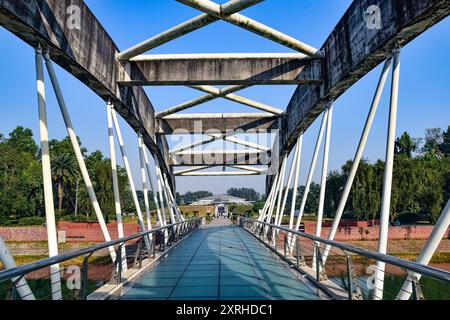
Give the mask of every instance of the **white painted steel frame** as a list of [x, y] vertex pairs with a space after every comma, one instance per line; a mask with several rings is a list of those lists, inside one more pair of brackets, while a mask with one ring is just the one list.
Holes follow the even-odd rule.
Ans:
[[[51, 168], [51, 163], [49, 151], [49, 140], [47, 120], [46, 102], [45, 89], [43, 59], [41, 46], [39, 46], [35, 52], [36, 81], [38, 101], [39, 121], [40, 142], [41, 150], [41, 158], [43, 178], [44, 202], [46, 218], [47, 240], [49, 253], [49, 257], [58, 256], [58, 248], [57, 233], [55, 217], [53, 191]], [[52, 295], [52, 300], [61, 300], [62, 296], [60, 274], [60, 268], [58, 264], [50, 266], [50, 275]]]
[[[329, 240], [333, 240], [338, 228], [351, 188], [366, 144], [370, 131], [379, 103], [383, 90], [391, 65], [391, 60], [390, 58], [385, 61], [370, 108], [359, 143], [353, 160], [352, 165], [343, 190], [328, 237]], [[326, 246], [322, 256], [323, 264], [325, 264], [331, 246]]]
[[[44, 56], [48, 73], [50, 77], [60, 110], [63, 117], [66, 128], [81, 172], [92, 205], [101, 229], [105, 242], [111, 241], [111, 238], [104, 219], [102, 212], [95, 194], [94, 188], [84, 161], [83, 155], [75, 132], [73, 126], [58, 80], [48, 53], [47, 52]], [[108, 249], [113, 262], [116, 258], [116, 254], [113, 247], [109, 247]]]
[[[122, 211], [120, 201], [120, 193], [118, 181], [117, 168], [117, 164], [115, 148], [113, 122], [113, 115], [112, 117], [113, 107], [109, 101], [107, 104], [107, 117], [108, 135], [108, 139], [110, 154], [110, 160], [112, 172], [112, 179], [114, 200], [116, 217], [117, 226], [118, 234], [118, 238], [123, 238], [124, 234], [122, 218]], [[124, 272], [127, 271], [126, 253], [126, 248], [124, 243], [121, 250], [122, 262], [122, 269]]]
[[[386, 150], [384, 175], [380, 219], [379, 235], [378, 246], [378, 252], [381, 253], [386, 254], [387, 248], [389, 221], [391, 200], [393, 168], [394, 160], [397, 115], [398, 103], [398, 93], [400, 70], [400, 50], [396, 49], [393, 53], [393, 63], [391, 89], [390, 104]], [[384, 291], [384, 281], [385, 277], [384, 273], [385, 269], [385, 263], [383, 262], [377, 261], [377, 266], [375, 274], [374, 286], [375, 286], [373, 295], [375, 300], [382, 300]]]

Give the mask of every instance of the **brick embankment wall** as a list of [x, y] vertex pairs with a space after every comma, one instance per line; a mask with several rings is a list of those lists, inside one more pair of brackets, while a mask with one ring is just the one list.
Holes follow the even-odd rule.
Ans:
[[[379, 227], [378, 223], [374, 223], [361, 221], [355, 224], [351, 223], [340, 225], [334, 239], [338, 241], [370, 240], [374, 240], [378, 239], [379, 231]], [[413, 225], [409, 226], [390, 226], [388, 235], [389, 239], [425, 239], [429, 238], [434, 226], [430, 225]], [[311, 234], [315, 234], [316, 227], [316, 223], [311, 221], [305, 221], [305, 232]], [[327, 237], [331, 228], [330, 226], [322, 227], [322, 237]], [[445, 238], [450, 238], [450, 228], [448, 228]]]
[[[376, 221], [372, 222], [354, 221], [345, 221], [338, 229], [334, 240], [341, 241], [378, 240], [379, 228]], [[80, 223], [60, 222], [58, 225], [58, 231], [65, 231], [66, 242], [100, 242], [104, 241], [100, 226], [96, 223]], [[42, 227], [0, 227], [0, 235], [7, 241], [28, 242], [43, 241], [47, 241], [47, 235], [46, 228]], [[389, 239], [428, 239], [434, 226], [421, 225], [416, 226], [389, 226]], [[138, 224], [124, 224], [124, 230], [125, 236], [131, 235], [140, 231]], [[312, 221], [305, 221], [305, 229], [306, 233], [315, 234], [316, 223]], [[108, 229], [112, 239], [117, 239], [117, 223], [109, 223]], [[327, 237], [330, 231], [330, 226], [325, 225], [322, 229], [322, 237]], [[450, 227], [445, 237], [450, 239]]]
[[[98, 223], [81, 223], [59, 222], [58, 227], [58, 234], [62, 230], [65, 234], [66, 242], [103, 242], [104, 240], [100, 227]], [[47, 231], [45, 227], [0, 227], [0, 234], [4, 239], [6, 241], [28, 242], [47, 241]], [[138, 224], [123, 224], [125, 237], [136, 233], [140, 231]], [[109, 223], [107, 226], [109, 232], [112, 239], [118, 239], [117, 223]]]

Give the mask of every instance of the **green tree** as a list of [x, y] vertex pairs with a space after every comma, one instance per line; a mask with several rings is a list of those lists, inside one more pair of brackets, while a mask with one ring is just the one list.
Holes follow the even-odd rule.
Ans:
[[52, 177], [56, 185], [58, 201], [58, 211], [61, 215], [62, 210], [64, 193], [65, 187], [72, 183], [78, 178], [78, 168], [76, 163], [75, 158], [72, 154], [68, 153], [62, 153], [60, 154], [56, 154], [52, 157], [51, 161], [52, 167]]
[[443, 134], [442, 139], [442, 143], [439, 144], [439, 148], [442, 154], [446, 156], [450, 156], [450, 126], [448, 126], [446, 131]]
[[425, 134], [425, 139], [424, 144], [422, 150], [422, 152], [428, 155], [436, 157], [441, 158], [443, 154], [442, 153], [440, 149], [440, 147], [444, 141], [444, 134], [442, 129], [438, 128], [429, 128], [431, 129], [426, 129]]
[[32, 129], [24, 128], [22, 126], [18, 126], [9, 134], [9, 138], [6, 142], [16, 150], [20, 152], [25, 152], [30, 154], [34, 156], [36, 155], [38, 149], [37, 145], [33, 139], [33, 134], [31, 130]]
[[395, 146], [395, 153], [399, 155], [404, 155], [408, 157], [412, 157], [412, 153], [416, 151], [417, 149], [417, 144], [410, 136], [407, 132], [404, 132], [400, 137], [396, 139]]
[[260, 198], [260, 194], [253, 189], [251, 188], [231, 188], [227, 190], [227, 194], [231, 196], [242, 198], [247, 200], [248, 201], [256, 201]]

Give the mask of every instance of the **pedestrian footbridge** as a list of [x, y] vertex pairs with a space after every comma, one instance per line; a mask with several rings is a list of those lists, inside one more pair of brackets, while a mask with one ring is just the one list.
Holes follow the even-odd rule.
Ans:
[[214, 300], [220, 299], [231, 300], [247, 300], [251, 299], [262, 300], [270, 299], [309, 300], [319, 299], [317, 291], [312, 285], [308, 285], [303, 277], [275, 254], [242, 228], [231, 224], [228, 219], [215, 219], [212, 224], [202, 227], [190, 236], [150, 272], [141, 278], [121, 299], [168, 299], [195, 300], [199, 299]]

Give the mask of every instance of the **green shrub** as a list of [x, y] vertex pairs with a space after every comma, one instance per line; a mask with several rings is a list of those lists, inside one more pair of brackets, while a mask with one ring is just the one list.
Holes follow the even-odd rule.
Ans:
[[356, 220], [355, 213], [351, 211], [346, 211], [348, 212], [344, 212], [342, 215], [342, 219], [347, 219]]
[[41, 226], [45, 225], [46, 219], [42, 217], [23, 217], [25, 218], [20, 218], [17, 224], [19, 226]]
[[12, 226], [16, 226], [18, 224], [18, 220], [17, 219], [3, 218], [1, 219], [0, 220], [0, 225], [3, 226], [7, 227]]
[[402, 212], [397, 214], [397, 221], [398, 221], [402, 224], [412, 224], [417, 222], [419, 218], [419, 216], [417, 213], [409, 212]]
[[85, 223], [90, 222], [88, 217], [84, 215], [67, 215], [60, 218], [61, 221], [73, 222], [80, 223]]

